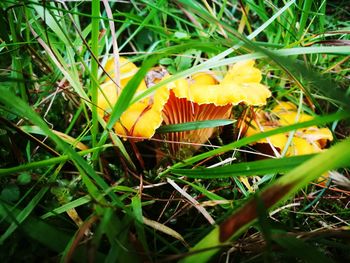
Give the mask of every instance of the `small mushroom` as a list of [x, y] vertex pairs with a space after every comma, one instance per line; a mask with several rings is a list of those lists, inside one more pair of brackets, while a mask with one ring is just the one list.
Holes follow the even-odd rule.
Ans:
[[[163, 107], [167, 100], [169, 95], [169, 91], [167, 86], [159, 88], [155, 93], [154, 98], [146, 98], [138, 102], [131, 105], [121, 116], [120, 120], [115, 124], [114, 129], [119, 136], [133, 137], [136, 141], [146, 138], [150, 138], [154, 135], [155, 131], [161, 124], [163, 120], [161, 114]], [[107, 120], [109, 115], [118, 99], [118, 88], [114, 82], [109, 79], [100, 85], [100, 90], [98, 96], [98, 105], [99, 109], [98, 113]], [[137, 73], [138, 69], [136, 65], [124, 58], [121, 58], [120, 64], [121, 64], [120, 70], [121, 76], [120, 75], [121, 89], [122, 89], [126, 86], [129, 80]], [[142, 81], [139, 86], [136, 92], [141, 92], [147, 89], [145, 81]], [[108, 72], [112, 68], [111, 60], [108, 61], [105, 70]], [[110, 77], [114, 77], [113, 72]]]
[[[324, 148], [326, 147], [328, 141], [332, 141], [333, 139], [332, 132], [327, 128], [319, 128], [316, 126], [309, 127], [296, 130], [289, 145], [287, 145], [290, 133], [283, 133], [271, 136], [260, 140], [251, 145], [256, 145], [258, 144], [267, 146], [269, 145], [275, 147], [280, 154], [287, 146], [286, 156], [290, 156], [308, 154], [320, 152]], [[256, 114], [255, 117], [248, 120], [249, 126], [246, 132], [245, 136], [250, 136], [264, 131], [268, 131], [280, 127], [286, 126], [300, 122], [308, 121], [313, 119], [313, 117], [307, 114], [303, 113], [298, 114], [296, 106], [289, 102], [280, 102], [277, 106], [272, 109], [271, 113], [261, 111]]]

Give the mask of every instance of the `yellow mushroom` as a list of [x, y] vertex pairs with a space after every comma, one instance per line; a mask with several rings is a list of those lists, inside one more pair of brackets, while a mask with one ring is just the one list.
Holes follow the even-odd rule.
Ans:
[[[221, 82], [217, 81], [212, 72], [200, 73], [193, 76], [189, 79], [180, 79], [175, 82], [175, 88], [172, 88], [169, 99], [165, 105], [163, 111], [164, 124], [175, 124], [189, 122], [221, 119], [225, 119], [229, 118], [231, 112], [232, 106], [242, 103], [249, 105], [257, 106], [266, 104], [267, 98], [271, 96], [269, 89], [265, 86], [259, 83], [261, 80], [261, 73], [258, 69], [254, 67], [254, 61], [246, 61], [235, 64], [227, 73]], [[169, 151], [172, 156], [181, 157], [191, 154], [210, 138], [214, 134], [215, 128], [205, 128], [203, 129], [170, 133], [166, 135], [166, 139], [175, 143], [170, 143]], [[180, 143], [193, 143], [190, 146]]]
[[[319, 128], [316, 126], [309, 127], [296, 130], [288, 146], [287, 144], [290, 133], [283, 133], [271, 136], [260, 140], [252, 144], [266, 144], [275, 147], [281, 153], [285, 147], [288, 147], [286, 151], [286, 156], [290, 156], [308, 154], [320, 152], [326, 145], [328, 141], [332, 141], [333, 137], [331, 131], [327, 128]], [[277, 106], [269, 113], [261, 111], [256, 114], [255, 118], [247, 121], [250, 123], [245, 135], [250, 136], [265, 131], [273, 130], [278, 127], [286, 126], [300, 122], [308, 121], [313, 119], [313, 117], [304, 113], [298, 113], [295, 105], [289, 102], [279, 102]]]
[[[133, 137], [137, 140], [141, 140], [144, 138], [150, 138], [154, 135], [155, 131], [161, 124], [163, 120], [161, 115], [162, 109], [168, 98], [169, 94], [168, 86], [157, 89], [154, 98], [146, 98], [130, 106], [121, 116], [120, 120], [115, 124], [114, 128], [117, 134], [121, 136], [128, 136]], [[98, 106], [99, 108], [98, 113], [107, 120], [114, 106], [118, 99], [119, 94], [117, 86], [112, 80], [109, 79], [102, 84], [101, 83], [98, 98]], [[136, 65], [124, 58], [121, 58], [120, 63], [120, 72], [121, 90], [125, 87], [131, 78], [137, 73], [138, 69]], [[115, 77], [112, 71], [112, 60], [108, 60], [105, 70], [111, 73], [111, 78]], [[141, 92], [147, 89], [145, 81], [142, 81], [139, 86], [136, 92]]]

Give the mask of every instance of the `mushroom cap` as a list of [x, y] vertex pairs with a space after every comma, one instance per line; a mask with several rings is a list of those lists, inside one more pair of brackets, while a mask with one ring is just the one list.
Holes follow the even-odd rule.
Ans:
[[212, 103], [217, 106], [224, 106], [229, 104], [236, 105], [240, 103], [244, 103], [248, 105], [259, 106], [265, 105], [267, 100], [272, 95], [268, 88], [260, 83], [262, 77], [260, 70], [254, 67], [254, 61], [248, 60], [236, 64], [228, 71], [223, 80], [219, 84], [211, 74], [205, 73], [201, 73], [201, 75], [192, 77], [192, 83], [188, 83], [185, 79], [180, 79], [176, 81], [176, 86], [173, 90], [175, 94], [178, 98], [185, 98], [192, 102], [198, 103], [199, 105], [204, 104], [210, 104]]
[[[129, 80], [137, 73], [138, 69], [138, 68], [134, 63], [123, 57], [119, 57], [119, 63], [120, 69], [119, 67], [120, 73], [120, 81], [121, 87], [125, 87]], [[106, 62], [105, 68], [104, 68], [111, 78], [114, 79], [115, 77], [114, 64], [114, 60], [115, 59], [111, 58]], [[108, 82], [109, 78], [104, 82]]]
[[208, 71], [210, 72], [200, 72], [193, 74], [195, 75], [190, 76], [190, 83], [193, 85], [213, 85], [218, 83], [218, 82], [215, 77], [215, 76], [212, 72]]
[[227, 73], [221, 83], [222, 84], [229, 84], [234, 83], [239, 84], [256, 83], [260, 83], [262, 79], [261, 71], [258, 68], [254, 67], [255, 62], [253, 61], [255, 60], [246, 60], [234, 64], [231, 68]]

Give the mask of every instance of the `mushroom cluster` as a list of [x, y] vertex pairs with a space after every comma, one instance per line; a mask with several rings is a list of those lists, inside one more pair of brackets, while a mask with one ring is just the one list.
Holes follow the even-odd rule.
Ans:
[[[124, 112], [114, 128], [118, 135], [139, 140], [152, 138], [155, 134], [156, 130], [163, 123], [167, 125], [198, 121], [222, 119], [228, 119], [231, 113], [232, 106], [242, 103], [253, 106], [261, 106], [266, 104], [267, 98], [271, 96], [269, 89], [260, 83], [262, 78], [260, 70], [254, 67], [254, 61], [250, 60], [236, 63], [230, 68], [221, 81], [217, 81], [217, 77], [212, 71], [198, 73], [188, 78], [182, 78], [161, 87], [151, 96], [133, 104]], [[167, 133], [163, 138], [170, 142], [169, 152], [173, 156], [179, 156], [178, 152], [184, 149], [190, 154], [211, 137], [215, 131], [214, 127], [188, 131]], [[118, 90], [113, 80], [107, 80], [101, 86], [98, 98], [99, 115], [107, 119], [118, 98]], [[137, 66], [123, 57], [120, 61], [120, 74], [121, 90], [125, 87], [128, 82], [137, 71]], [[148, 88], [146, 82], [142, 80], [136, 92], [141, 92]], [[157, 82], [169, 77], [169, 74], [164, 74], [161, 78], [156, 80]], [[112, 67], [110, 61], [106, 66], [106, 71], [110, 71]]]

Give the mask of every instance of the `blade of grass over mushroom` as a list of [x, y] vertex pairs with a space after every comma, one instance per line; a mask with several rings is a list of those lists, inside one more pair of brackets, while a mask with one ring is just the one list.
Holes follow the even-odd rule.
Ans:
[[195, 169], [174, 169], [170, 168], [170, 173], [181, 176], [185, 176], [189, 178], [202, 179], [219, 179], [231, 177], [243, 176], [258, 175], [262, 175], [270, 173], [277, 173], [286, 172], [292, 169], [315, 156], [313, 155], [303, 155], [299, 156], [295, 156], [286, 158], [276, 159], [271, 159], [248, 162], [244, 162], [230, 165], [226, 165], [222, 167], [211, 168], [199, 167]]
[[[109, 119], [107, 130], [104, 130], [99, 141], [98, 146], [102, 146], [108, 138], [109, 131], [114, 125], [118, 120], [123, 112], [127, 109], [129, 105], [134, 103], [136, 99], [132, 99], [136, 91], [138, 86], [134, 84], [140, 83], [150, 68], [157, 63], [163, 57], [170, 55], [175, 52], [179, 52], [190, 48], [194, 48], [205, 51], [217, 51], [217, 48], [212, 46], [212, 43], [198, 42], [193, 42], [187, 43], [165, 48], [160, 51], [159, 54], [155, 55], [150, 58], [149, 59], [149, 55], [139, 56], [145, 60], [141, 68], [133, 77], [122, 91], [119, 97], [117, 102], [114, 106], [111, 117]], [[117, 145], [122, 145], [119, 138], [116, 136], [112, 136], [116, 139], [115, 141], [119, 144], [115, 144], [123, 151], [125, 147], [120, 147]], [[153, 90], [145, 95], [147, 96], [149, 95], [156, 90], [153, 87], [146, 90]], [[125, 155], [127, 160], [131, 160], [129, 156]], [[93, 155], [99, 155], [98, 150]], [[160, 88], [160, 85], [156, 84], [156, 88]], [[133, 166], [130, 161], [128, 162]], [[134, 97], [139, 97], [138, 95]]]
[[158, 59], [159, 58], [155, 56], [145, 61], [144, 62], [139, 70], [127, 84], [125, 88], [122, 90], [120, 95], [118, 98], [117, 102], [113, 108], [110, 118], [106, 126], [108, 130], [109, 129], [113, 129], [112, 128], [119, 119], [122, 114], [128, 107], [139, 85], [146, 74], [151, 67], [157, 63]]
[[338, 113], [332, 114], [314, 118], [313, 120], [294, 124], [292, 125], [286, 126], [258, 134], [248, 137], [243, 138], [239, 140], [216, 149], [194, 156], [182, 161], [175, 164], [163, 172], [162, 172], [157, 176], [161, 177], [169, 173], [171, 169], [179, 168], [187, 166], [202, 160], [206, 158], [232, 150], [236, 148], [244, 146], [248, 144], [273, 135], [298, 129], [315, 125], [320, 125], [328, 123], [334, 121], [339, 120], [346, 119], [350, 118], [350, 112], [343, 111]]
[[206, 120], [204, 121], [200, 121], [190, 122], [178, 124], [163, 125], [157, 129], [156, 133], [162, 133], [175, 132], [193, 130], [207, 128], [223, 126], [231, 124], [235, 122], [235, 120]]
[[[165, 79], [137, 95], [131, 100], [131, 103], [134, 103], [146, 97], [162, 86], [178, 79], [192, 75], [197, 72], [230, 65], [240, 61], [255, 59], [268, 58], [272, 53], [267, 51], [266, 49], [259, 48], [258, 52], [247, 54], [219, 60], [209, 59], [207, 61], [196, 66], [191, 67], [190, 69], [179, 72], [170, 77]], [[335, 54], [350, 55], [349, 46], [337, 46], [335, 47], [310, 47], [292, 48], [280, 49], [273, 52], [275, 60], [279, 61], [277, 57], [310, 54]], [[296, 67], [300, 64], [290, 62], [288, 64]], [[258, 49], [256, 44], [252, 44], [250, 45], [256, 49]], [[303, 71], [299, 70], [301, 73]]]
[[[263, 203], [266, 209], [269, 209], [276, 206], [283, 201], [287, 199], [301, 189], [307, 184], [329, 170], [335, 169], [343, 167], [348, 167], [350, 162], [350, 138], [341, 142], [324, 152], [319, 154], [300, 165], [275, 181], [269, 185], [239, 208], [219, 226], [215, 227], [212, 231], [198, 242], [190, 251], [192, 254], [181, 260], [182, 263], [197, 262], [207, 262], [220, 250], [220, 246], [239, 236], [239, 235], [257, 220], [257, 202], [256, 198], [259, 198]], [[336, 156], [339, 158], [332, 158]]]

